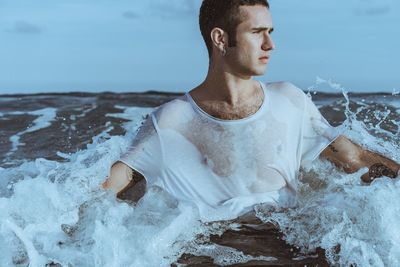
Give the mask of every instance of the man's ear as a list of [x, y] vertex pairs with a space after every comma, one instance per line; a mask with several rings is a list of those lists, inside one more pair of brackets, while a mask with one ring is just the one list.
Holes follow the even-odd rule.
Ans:
[[228, 36], [226, 32], [220, 28], [216, 27], [211, 32], [211, 39], [214, 47], [215, 47], [221, 51], [225, 48], [228, 47]]

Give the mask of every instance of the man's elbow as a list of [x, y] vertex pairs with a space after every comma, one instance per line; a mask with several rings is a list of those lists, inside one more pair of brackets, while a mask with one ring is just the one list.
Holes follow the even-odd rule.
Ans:
[[356, 172], [360, 170], [361, 168], [366, 167], [361, 160], [362, 159], [356, 158], [349, 158], [344, 162], [342, 167], [344, 171], [345, 172], [349, 174], [355, 173]]
[[111, 190], [116, 194], [123, 190], [124, 188], [128, 186], [132, 178], [132, 169], [123, 163], [121, 162], [117, 162], [111, 166], [110, 173], [106, 180], [102, 183], [101, 187], [105, 190]]
[[110, 175], [102, 184], [102, 188], [105, 190], [112, 190], [116, 195], [116, 197], [122, 200], [127, 200], [132, 201], [136, 203], [145, 194], [146, 188], [146, 181], [143, 175], [121, 162], [116, 162], [111, 168]]

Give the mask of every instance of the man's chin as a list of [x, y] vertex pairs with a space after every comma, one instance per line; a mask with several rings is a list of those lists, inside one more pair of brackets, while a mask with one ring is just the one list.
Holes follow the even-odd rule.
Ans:
[[264, 65], [256, 66], [258, 67], [254, 69], [255, 74], [256, 72], [255, 76], [260, 76], [265, 74], [267, 69], [267, 65], [266, 64], [262, 64]]
[[260, 69], [256, 71], [255, 71], [253, 76], [261, 76], [265, 74], [266, 72], [266, 68], [262, 68], [264, 69]]
[[241, 72], [241, 75], [246, 76], [252, 76], [250, 77], [257, 76], [261, 76], [265, 74], [266, 72], [266, 66], [262, 66], [261, 68], [260, 66], [255, 68], [250, 68], [246, 70]]

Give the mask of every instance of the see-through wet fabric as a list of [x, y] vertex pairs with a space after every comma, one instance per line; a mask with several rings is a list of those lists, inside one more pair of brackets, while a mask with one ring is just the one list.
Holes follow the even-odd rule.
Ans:
[[339, 130], [333, 127], [325, 120], [311, 100], [303, 91], [289, 83], [270, 83], [266, 85], [259, 83], [264, 93], [264, 100], [258, 111], [249, 117], [237, 120], [224, 120], [213, 117], [201, 109], [188, 93], [159, 107], [144, 121], [127, 153], [122, 156], [121, 161], [144, 175], [149, 186], [158, 185], [182, 202], [190, 203], [198, 207], [202, 221], [233, 219], [251, 210], [255, 204], [263, 203], [276, 206], [291, 207], [296, 204], [297, 177], [300, 168], [309, 164], [340, 134]]

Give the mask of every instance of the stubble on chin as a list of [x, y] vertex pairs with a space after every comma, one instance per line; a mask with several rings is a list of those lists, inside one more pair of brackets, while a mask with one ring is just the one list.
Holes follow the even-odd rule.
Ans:
[[260, 76], [265, 74], [267, 68], [266, 64], [260, 64], [260, 63], [257, 58], [257, 61], [251, 60], [249, 55], [241, 55], [244, 57], [230, 58], [227, 62], [228, 68], [232, 69], [232, 70], [240, 75], [247, 76]]
[[253, 68], [254, 75], [252, 76], [261, 76], [265, 74], [267, 69], [267, 65], [255, 65]]

